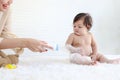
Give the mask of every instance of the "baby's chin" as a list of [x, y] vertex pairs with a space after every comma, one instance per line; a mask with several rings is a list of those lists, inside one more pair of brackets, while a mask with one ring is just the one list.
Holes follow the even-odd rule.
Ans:
[[80, 32], [82, 33], [76, 32], [73, 33], [78, 36], [82, 36], [88, 34], [85, 32]]
[[80, 34], [76, 32], [74, 32], [75, 35], [80, 36]]

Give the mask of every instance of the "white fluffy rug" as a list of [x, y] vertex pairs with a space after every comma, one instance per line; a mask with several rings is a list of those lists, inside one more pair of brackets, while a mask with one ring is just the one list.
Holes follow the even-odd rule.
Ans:
[[[18, 64], [16, 69], [10, 69], [0, 68], [0, 80], [120, 80], [120, 64], [106, 64], [104, 63], [93, 66], [81, 65], [73, 64], [69, 62], [69, 55], [67, 53], [60, 51], [49, 51], [46, 53], [28, 53], [30, 54], [25, 53], [22, 55], [21, 55], [19, 64]], [[109, 57], [117, 57], [119, 56], [114, 56], [110, 55]]]

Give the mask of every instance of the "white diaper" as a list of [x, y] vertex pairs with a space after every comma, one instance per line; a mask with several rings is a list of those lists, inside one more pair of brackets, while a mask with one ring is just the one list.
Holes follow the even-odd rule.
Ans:
[[72, 53], [74, 54], [70, 54], [70, 60], [72, 63], [83, 64], [88, 64], [92, 62], [91, 58], [88, 56], [82, 56], [78, 53]]

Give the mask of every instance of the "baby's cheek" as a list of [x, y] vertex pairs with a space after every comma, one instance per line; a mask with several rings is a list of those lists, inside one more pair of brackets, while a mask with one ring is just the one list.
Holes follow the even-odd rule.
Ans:
[[1, 0], [2, 3], [6, 4], [6, 3], [10, 1], [8, 0]]

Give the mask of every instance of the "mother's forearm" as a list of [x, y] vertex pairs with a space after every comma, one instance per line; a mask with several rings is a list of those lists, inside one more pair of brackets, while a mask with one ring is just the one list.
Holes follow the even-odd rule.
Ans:
[[25, 48], [25, 39], [23, 38], [13, 38], [11, 39], [3, 39], [0, 43], [0, 49], [4, 49], [15, 48], [20, 47], [21, 48]]

